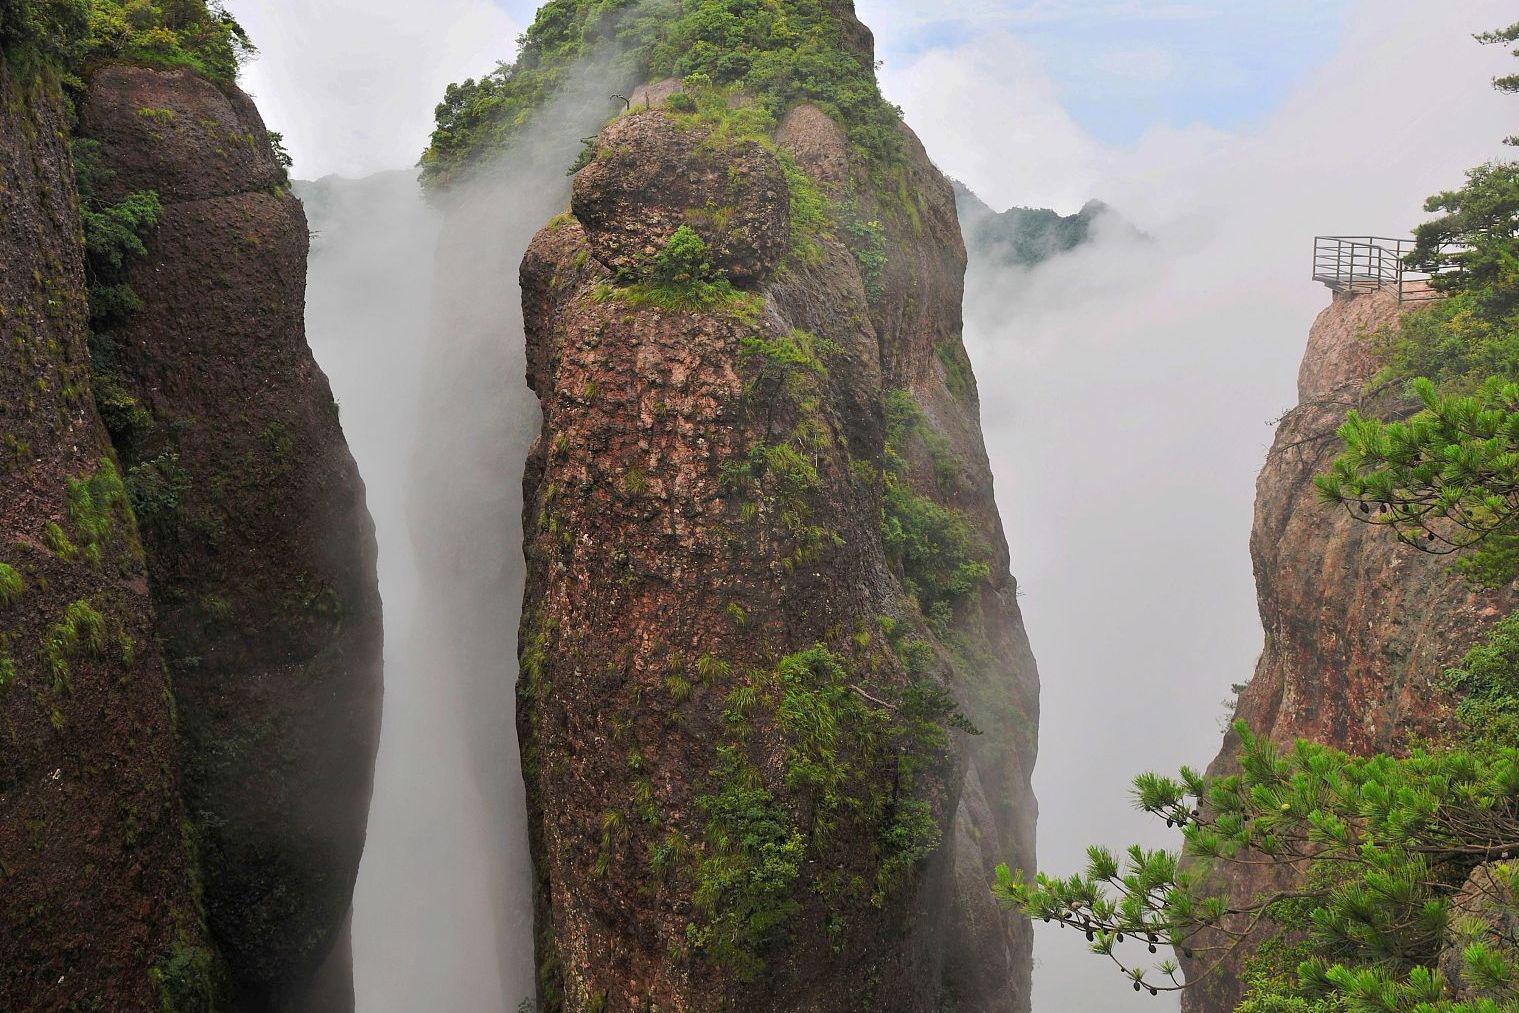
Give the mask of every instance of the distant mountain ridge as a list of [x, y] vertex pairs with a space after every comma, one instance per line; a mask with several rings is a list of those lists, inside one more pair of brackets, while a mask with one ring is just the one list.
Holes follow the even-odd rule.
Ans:
[[1075, 249], [1090, 241], [1099, 222], [1107, 222], [1109, 226], [1138, 238], [1142, 233], [1106, 204], [1097, 200], [1089, 201], [1077, 214], [1064, 216], [1053, 210], [1019, 207], [997, 213], [965, 185], [956, 181], [954, 187], [957, 208], [968, 251], [974, 259], [994, 262], [1006, 267], [1032, 267]]

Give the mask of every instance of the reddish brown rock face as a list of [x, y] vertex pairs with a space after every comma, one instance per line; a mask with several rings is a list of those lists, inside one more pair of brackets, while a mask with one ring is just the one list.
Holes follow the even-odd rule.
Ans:
[[157, 1009], [161, 990], [153, 975], [173, 958], [199, 955], [203, 972], [212, 960], [193, 893], [194, 859], [180, 798], [173, 715], [137, 533], [91, 393], [79, 218], [60, 102], [53, 85], [19, 81], [0, 55], [0, 640], [0, 941], [0, 1008], [8, 1010]]
[[[1410, 408], [1386, 396], [1367, 402], [1365, 384], [1379, 370], [1365, 339], [1368, 333], [1398, 321], [1397, 298], [1381, 293], [1336, 301], [1313, 325], [1299, 378], [1300, 405], [1283, 420], [1260, 479], [1251, 545], [1266, 643], [1253, 679], [1241, 696], [1236, 715], [1255, 730], [1285, 744], [1302, 737], [1359, 754], [1396, 750], [1407, 735], [1438, 736], [1450, 715], [1450, 702], [1440, 688], [1441, 677], [1490, 625], [1513, 608], [1512, 596], [1481, 592], [1450, 572], [1451, 561], [1423, 554], [1319, 501], [1313, 483], [1342, 449], [1336, 432], [1352, 407], [1387, 418]], [[1236, 959], [1187, 997], [1183, 1007], [1195, 1013], [1232, 1010], [1240, 998]], [[1244, 877], [1232, 872], [1218, 883], [1240, 898], [1257, 895], [1291, 876], [1284, 870], [1274, 879]], [[1238, 743], [1231, 733], [1211, 770], [1216, 774], [1230, 770]]]
[[718, 148], [707, 145], [704, 130], [681, 130], [662, 112], [640, 112], [620, 118], [603, 133], [596, 158], [576, 175], [571, 206], [598, 261], [616, 273], [635, 277], [681, 226], [690, 226], [708, 243], [714, 264], [736, 284], [750, 286], [766, 281], [787, 251], [790, 238], [788, 190], [776, 158], [754, 141]]
[[[550, 224], [533, 242], [521, 267], [530, 379], [544, 418], [525, 484], [528, 572], [518, 713], [535, 862], [541, 997], [550, 1008], [622, 1010], [940, 1010], [1027, 1009], [1028, 934], [990, 901], [991, 868], [999, 860], [1033, 868], [1031, 768], [1038, 693], [996, 512], [959, 330], [964, 261], [951, 190], [910, 136], [903, 170], [911, 209], [861, 198], [859, 214], [879, 221], [887, 266], [877, 274], [846, 241], [843, 225], [812, 237], [793, 236], [764, 147], [746, 143], [732, 153], [747, 172], [722, 174], [722, 197], [679, 186], [702, 139], [652, 110], [619, 119], [601, 135], [602, 155], [576, 178], [573, 216]], [[921, 498], [962, 511], [975, 531], [990, 575], [931, 624], [914, 604], [882, 536], [887, 402], [910, 397], [924, 416], [917, 435], [901, 440], [900, 480]], [[706, 310], [642, 306], [612, 284], [624, 251], [652, 246], [715, 199], [758, 211], [763, 225], [746, 231], [752, 262], [731, 243], [721, 255], [755, 294]], [[848, 150], [813, 110], [810, 128], [781, 131], [805, 172], [838, 194]], [[911, 701], [933, 686], [949, 692], [984, 735], [906, 730]], [[920, 816], [923, 848], [890, 865], [908, 812]], [[805, 349], [816, 365], [782, 368], [764, 349]], [[808, 256], [787, 255], [802, 237], [815, 244]], [[736, 849], [742, 877], [724, 878]]]
[[212, 931], [249, 1008], [297, 1005], [342, 933], [364, 839], [380, 705], [381, 630], [373, 529], [328, 385], [306, 345], [303, 323], [308, 234], [300, 204], [285, 191], [257, 111], [239, 90], [219, 88], [190, 73], [110, 66], [94, 75], [80, 131], [100, 143], [111, 195], [154, 189], [164, 201], [165, 216], [128, 279], [144, 305], [114, 336], [113, 372], [153, 419], [151, 428], [118, 439], [126, 466], [156, 469], [173, 495], [141, 515], [149, 574], [179, 712], [188, 807], [201, 836], [207, 910]]

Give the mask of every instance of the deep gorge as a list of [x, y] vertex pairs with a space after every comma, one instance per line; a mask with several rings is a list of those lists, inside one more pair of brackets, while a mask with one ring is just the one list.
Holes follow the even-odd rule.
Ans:
[[[1432, 439], [1420, 406], [1497, 428], [1446, 467], [1500, 447], [1512, 398], [1483, 374], [1511, 359], [1491, 273], [1473, 290], [1454, 269], [1429, 308], [1342, 292], [1309, 333], [1295, 409], [1279, 418], [1304, 331], [1324, 297], [1282, 266], [1331, 214], [1411, 221], [1410, 184], [1338, 185], [1347, 165], [1379, 169], [1383, 142], [1409, 146], [1408, 179], [1447, 179], [1473, 156], [1472, 126], [1433, 85], [1398, 120], [1371, 114], [1351, 126], [1299, 99], [1249, 145], [1218, 144], [1075, 214], [1015, 207], [1000, 215], [950, 178], [884, 94], [876, 40], [848, 0], [554, 0], [537, 14], [510, 63], [440, 89], [433, 137], [413, 170], [293, 182], [290, 153], [238, 81], [254, 51], [233, 15], [201, 0], [0, 0], [0, 923], [0, 1008], [202, 1011], [890, 1010], [957, 1013], [1156, 1006], [1173, 943], [1189, 977], [1182, 1008], [1339, 1012], [1326, 988], [1438, 989], [1458, 1013], [1508, 956], [1452, 942], [1501, 936], [1505, 867], [1468, 840], [1420, 891], [1469, 917], [1405, 938], [1350, 986], [1299, 941], [1353, 964], [1379, 945], [1337, 925], [1380, 925], [1381, 907], [1334, 894], [1320, 923], [1275, 918], [1235, 948], [1226, 937], [1242, 915], [1174, 920], [1179, 893], [1145, 916], [1106, 906], [1087, 884], [1029, 886], [1018, 873], [1074, 871], [1093, 839], [1190, 850], [1171, 876], [1250, 911], [1262, 884], [1291, 893], [1305, 881], [1279, 860], [1259, 875], [1206, 865], [1209, 834], [1240, 834], [1262, 856], [1299, 816], [1322, 836], [1326, 794], [1291, 797], [1270, 771], [1392, 780], [1421, 800], [1455, 776], [1482, 813], [1503, 812], [1511, 597], [1501, 496], [1477, 504], [1498, 549], [1465, 544], [1487, 584], [1376, 529], [1405, 494], [1343, 469], [1347, 447], [1376, 462], [1375, 427], [1335, 435], [1351, 408], [1406, 439]], [[1398, 38], [1447, 62], [1475, 13], [1444, 12], [1412, 33], [1413, 9], [1348, 39], [1326, 81]], [[1136, 824], [1126, 779], [1147, 766], [1206, 759], [1223, 740], [1208, 779], [1140, 790], [1166, 829]], [[1343, 819], [1397, 855], [1403, 815], [1365, 807]], [[1163, 976], [1104, 972], [1085, 950], [1125, 943]], [[1245, 549], [1255, 449], [1267, 460], [1256, 486], [1252, 602]], [[1421, 401], [1386, 383], [1418, 369], [1440, 381]], [[1497, 162], [1446, 201], [1472, 200], [1507, 170]]]

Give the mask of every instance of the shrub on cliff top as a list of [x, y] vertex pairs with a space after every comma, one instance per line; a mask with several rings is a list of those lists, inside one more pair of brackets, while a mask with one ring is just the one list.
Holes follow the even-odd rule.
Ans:
[[1425, 210], [1442, 214], [1416, 230], [1417, 247], [1407, 260], [1416, 269], [1438, 272], [1431, 283], [1447, 297], [1405, 315], [1398, 326], [1385, 328], [1375, 336], [1375, 349], [1386, 366], [1373, 382], [1374, 388], [1400, 384], [1420, 376], [1434, 381], [1443, 392], [1470, 394], [1493, 375], [1519, 382], [1519, 163], [1485, 164], [1471, 170], [1463, 187], [1430, 197]]
[[623, 287], [604, 286], [596, 291], [596, 298], [615, 298], [634, 306], [648, 306], [670, 311], [719, 311], [745, 319], [752, 317], [757, 311], [755, 298], [742, 293], [711, 264], [709, 247], [690, 226], [680, 226], [665, 245], [636, 270], [628, 272]]
[[170, 68], [187, 67], [221, 83], [234, 81], [240, 61], [254, 51], [249, 38], [219, 0], [0, 0], [0, 50], [8, 60], [40, 59], [69, 74], [82, 76], [91, 63], [118, 61]]
[[254, 51], [250, 38], [219, 0], [90, 0], [88, 60], [122, 61], [163, 68], [188, 68], [221, 83], [235, 80], [240, 62]]
[[688, 226], [681, 226], [652, 258], [647, 277], [654, 284], [678, 287], [692, 287], [718, 280], [719, 274], [711, 265], [709, 248], [699, 235]]
[[741, 86], [772, 116], [803, 100], [817, 103], [842, 123], [860, 155], [874, 162], [892, 162], [901, 151], [900, 111], [881, 96], [870, 61], [847, 48], [838, 16], [819, 0], [549, 0], [518, 44], [518, 58], [484, 77], [449, 86], [436, 112], [436, 129], [421, 162], [426, 184], [443, 188], [503, 148], [584, 59], [599, 58], [626, 79], [702, 76], [716, 86]]

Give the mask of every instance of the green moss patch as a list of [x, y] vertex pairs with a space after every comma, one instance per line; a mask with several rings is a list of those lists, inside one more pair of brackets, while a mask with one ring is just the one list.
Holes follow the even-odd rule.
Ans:
[[[764, 972], [766, 951], [783, 939], [811, 895], [830, 911], [829, 924], [842, 933], [849, 907], [883, 906], [909, 882], [922, 861], [938, 846], [942, 834], [931, 804], [915, 795], [924, 773], [936, 763], [948, 744], [948, 728], [964, 725], [947, 693], [914, 664], [905, 689], [888, 700], [876, 699], [859, 686], [874, 661], [853, 661], [820, 644], [779, 658], [771, 670], [746, 672], [728, 694], [723, 713], [725, 732], [707, 790], [697, 800], [705, 825], [701, 841], [689, 851], [669, 841], [656, 853], [657, 865], [681, 859], [689, 863], [695, 915], [686, 935], [693, 952], [734, 972], [741, 980], [756, 980]], [[778, 778], [764, 773], [771, 766], [756, 759], [777, 744], [782, 752]]]
[[0, 607], [8, 608], [16, 604], [26, 590], [26, 584], [20, 573], [14, 567], [0, 561]]
[[[948, 621], [955, 607], [973, 595], [990, 576], [990, 567], [973, 525], [963, 512], [941, 504], [917, 491], [909, 481], [907, 455], [913, 438], [931, 439], [922, 412], [910, 392], [898, 390], [886, 394], [885, 494], [881, 536], [889, 559], [901, 570], [907, 590], [927, 617], [940, 624]], [[934, 467], [941, 482], [954, 473], [954, 462], [947, 459], [947, 448], [937, 448]], [[930, 440], [930, 453], [936, 449]]]

